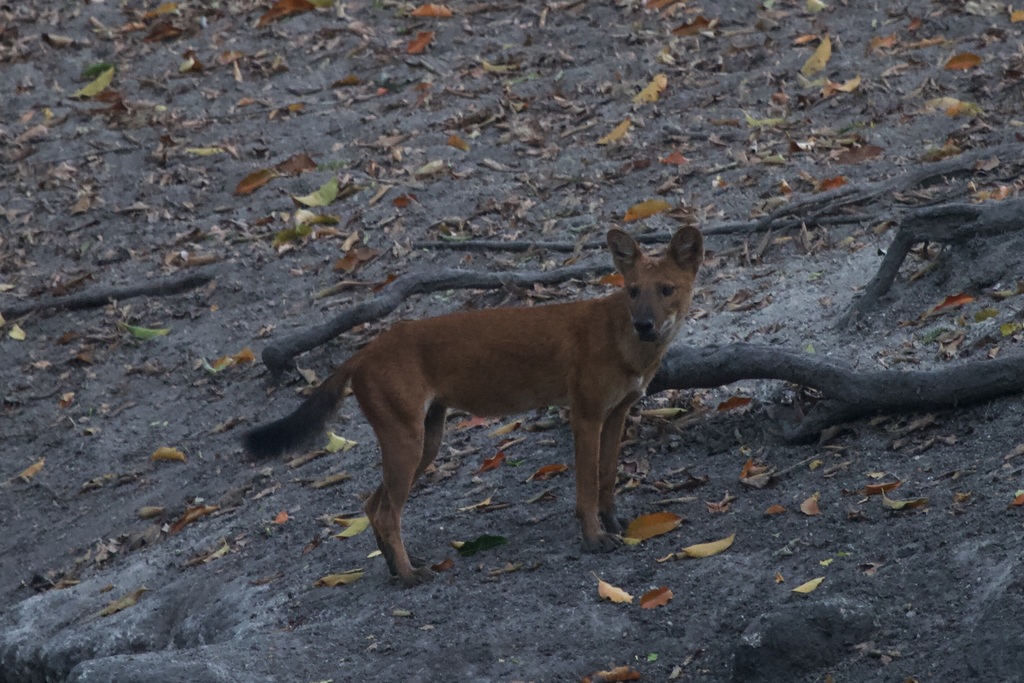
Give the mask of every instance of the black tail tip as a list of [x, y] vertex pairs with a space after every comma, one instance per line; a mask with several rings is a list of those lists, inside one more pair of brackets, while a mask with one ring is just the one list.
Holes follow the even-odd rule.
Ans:
[[278, 423], [270, 423], [255, 428], [245, 433], [242, 438], [244, 448], [250, 460], [255, 461], [265, 460], [278, 457], [285, 453], [289, 449], [290, 445], [279, 427]]

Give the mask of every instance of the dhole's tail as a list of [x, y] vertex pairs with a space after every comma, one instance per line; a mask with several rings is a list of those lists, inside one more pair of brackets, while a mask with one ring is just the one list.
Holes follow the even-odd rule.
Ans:
[[302, 446], [322, 432], [328, 420], [340, 404], [350, 377], [350, 370], [344, 364], [339, 367], [290, 415], [270, 423], [255, 428], [245, 434], [243, 440], [244, 448], [252, 458], [258, 460], [272, 458]]

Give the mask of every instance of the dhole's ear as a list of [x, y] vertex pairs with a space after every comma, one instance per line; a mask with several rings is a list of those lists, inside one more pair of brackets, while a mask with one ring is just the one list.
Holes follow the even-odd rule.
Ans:
[[614, 265], [619, 272], [624, 274], [634, 267], [639, 256], [639, 248], [635, 240], [622, 230], [617, 228], [611, 228], [607, 235], [607, 244], [612, 256]]
[[696, 273], [703, 261], [704, 255], [703, 237], [700, 231], [694, 226], [684, 226], [677, 231], [672, 238], [668, 252], [681, 269]]

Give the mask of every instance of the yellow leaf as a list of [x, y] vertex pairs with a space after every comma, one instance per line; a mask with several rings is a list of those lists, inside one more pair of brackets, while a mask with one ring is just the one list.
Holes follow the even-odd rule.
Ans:
[[882, 502], [883, 508], [896, 511], [913, 509], [926, 506], [929, 500], [925, 497], [901, 500], [889, 499], [883, 492], [882, 497]]
[[314, 584], [315, 587], [333, 587], [350, 584], [362, 578], [364, 574], [364, 570], [360, 569], [356, 569], [341, 573], [327, 575], [317, 580]]
[[91, 82], [71, 95], [72, 98], [91, 98], [97, 95], [108, 87], [112, 81], [115, 71], [114, 67], [110, 67], [101, 73]]
[[631, 522], [623, 534], [624, 539], [634, 539], [640, 541], [664, 534], [677, 528], [684, 519], [680, 516], [671, 512], [663, 511], [640, 516]]
[[816, 50], [807, 60], [801, 69], [801, 74], [807, 77], [814, 75], [824, 70], [831, 56], [831, 41], [829, 35], [826, 34]]
[[821, 12], [828, 7], [820, 0], [806, 0], [805, 5], [805, 9], [807, 13], [811, 14], [815, 14]]
[[518, 64], [494, 64], [482, 59], [480, 61], [485, 71], [492, 73], [508, 73], [516, 71], [520, 68]]
[[104, 617], [112, 615], [136, 604], [144, 592], [147, 592], [149, 589], [142, 587], [137, 589], [128, 595], [121, 598], [110, 603], [97, 614], [98, 617]]
[[328, 444], [324, 446], [324, 450], [331, 453], [338, 452], [344, 452], [349, 450], [359, 443], [340, 436], [329, 430], [328, 435], [329, 440]]
[[30, 481], [43, 467], [45, 463], [45, 457], [40, 459], [19, 473], [18, 478], [20, 478], [26, 482]]
[[186, 148], [185, 152], [197, 156], [212, 156], [226, 152], [223, 148], [214, 146], [212, 147]]
[[944, 111], [949, 117], [966, 116], [980, 116], [983, 112], [979, 105], [975, 103], [963, 101], [953, 97], [940, 97], [926, 101], [926, 107], [931, 111]]
[[150, 461], [162, 461], [185, 462], [187, 461], [186, 455], [181, 451], [177, 449], [165, 446], [163, 446], [154, 451], [149, 458]]
[[642, 417], [653, 417], [668, 420], [676, 419], [684, 415], [687, 411], [682, 408], [676, 407], [674, 408], [662, 408], [643, 410], [639, 411]]
[[305, 196], [292, 196], [294, 201], [310, 207], [323, 207], [328, 205], [337, 198], [339, 191], [339, 182], [336, 176], [315, 191]]
[[735, 537], [735, 533], [728, 537], [717, 541], [706, 543], [693, 545], [683, 548], [681, 552], [687, 556], [693, 558], [706, 558], [720, 553], [727, 549], [733, 544]]
[[521, 425], [521, 421], [517, 420], [497, 428], [489, 433], [489, 436], [493, 437], [506, 435], [518, 429]]
[[8, 336], [12, 339], [19, 341], [22, 341], [26, 339], [26, 334], [22, 328], [17, 324], [13, 324], [11, 328], [8, 333]]
[[598, 582], [598, 590], [599, 596], [603, 599], [607, 599], [616, 603], [624, 603], [631, 604], [633, 600], [633, 596], [621, 589], [600, 579], [594, 575]]
[[671, 209], [671, 205], [664, 199], [657, 198], [645, 201], [630, 207], [627, 211], [623, 220], [627, 222], [648, 218], [653, 215], [667, 211]]
[[1010, 22], [1015, 23], [1024, 22], [1024, 10], [1012, 10], [1010, 14]]
[[615, 127], [610, 133], [599, 139], [597, 144], [602, 145], [607, 145], [618, 141], [624, 137], [631, 126], [631, 120], [627, 118]]
[[343, 531], [335, 535], [336, 538], [351, 538], [366, 530], [369, 526], [369, 519], [366, 515], [349, 519], [337, 518], [333, 521], [346, 527]]
[[653, 77], [650, 83], [633, 98], [634, 103], [638, 104], [655, 103], [667, 86], [667, 77], [662, 74], [658, 74]]
[[751, 128], [761, 128], [778, 126], [786, 122], [784, 117], [758, 119], [750, 115], [747, 111], [743, 111], [747, 125]]
[[823, 582], [825, 577], [818, 577], [793, 588], [791, 592], [803, 594], [807, 594], [812, 592], [819, 587], [819, 585]]

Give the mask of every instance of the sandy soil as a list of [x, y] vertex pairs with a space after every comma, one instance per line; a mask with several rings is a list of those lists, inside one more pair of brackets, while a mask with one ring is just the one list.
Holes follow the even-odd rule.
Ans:
[[[1020, 508], [1009, 506], [1022, 484], [1019, 397], [934, 415], [882, 416], [852, 424], [817, 445], [791, 446], [779, 436], [776, 419], [803, 397], [800, 388], [753, 380], [714, 390], [668, 392], [642, 400], [630, 422], [621, 458], [619, 506], [630, 517], [666, 510], [686, 518], [676, 530], [604, 556], [580, 552], [571, 471], [546, 481], [525, 481], [539, 466], [571, 462], [571, 436], [562, 412], [521, 416], [526, 427], [502, 437], [453, 415], [437, 467], [417, 488], [407, 508], [406, 537], [413, 553], [454, 564], [431, 584], [407, 591], [390, 580], [368, 532], [340, 540], [333, 516], [353, 517], [380, 477], [375, 441], [352, 401], [331, 428], [357, 445], [298, 465], [246, 463], [238, 442], [242, 429], [293, 410], [301, 391], [391, 322], [472, 307], [568, 300], [610, 291], [599, 279], [496, 292], [458, 291], [412, 297], [396, 311], [297, 359], [304, 372], [273, 389], [261, 363], [240, 361], [213, 373], [210, 363], [307, 328], [367, 298], [390, 277], [448, 267], [509, 272], [608, 262], [603, 250], [508, 252], [424, 248], [419, 242], [454, 239], [597, 241], [638, 202], [661, 197], [676, 209], [626, 226], [635, 233], [670, 234], [680, 219], [711, 227], [751, 219], [841, 180], [854, 185], [890, 178], [939, 156], [1019, 141], [1023, 60], [1020, 24], [997, 2], [830, 3], [814, 14], [802, 2], [678, 3], [658, 13], [633, 2], [455, 3], [451, 19], [415, 18], [406, 2], [347, 2], [257, 25], [269, 4], [226, 0], [218, 3], [0, 3], [0, 311], [43, 298], [212, 269], [212, 282], [177, 295], [137, 297], [82, 310], [9, 315], [0, 332], [0, 518], [0, 681], [569, 681], [622, 665], [653, 681], [1015, 681], [1024, 665], [1017, 626], [1023, 609]], [[765, 234], [711, 234], [693, 317], [679, 343], [756, 342], [833, 358], [859, 368], [934, 368], [1020, 353], [1019, 235], [917, 252], [880, 308], [856, 329], [839, 332], [832, 325], [875, 271], [901, 214], [917, 205], [1016, 197], [1022, 184], [1003, 159], [962, 176], [848, 209], [849, 221]], [[294, 200], [337, 178], [340, 197], [314, 213], [334, 218], [292, 241], [277, 239], [301, 217]], [[653, 610], [599, 599], [598, 577], [637, 596], [666, 585], [674, 599]], [[279, 175], [245, 196], [235, 190], [250, 174], [304, 154], [317, 166]], [[711, 558], [659, 562], [682, 547], [735, 534], [733, 547]], [[770, 487], [750, 488], [738, 479], [748, 458], [779, 470]], [[891, 510], [865, 486], [896, 481], [895, 500], [928, 499], [919, 508]], [[508, 543], [466, 558], [449, 543], [500, 534]], [[827, 33], [833, 51], [823, 71], [805, 78], [800, 71]], [[109, 87], [94, 99], [73, 96], [102, 71], [101, 62], [116, 67]], [[366, 572], [351, 586], [315, 587], [322, 576], [356, 568]], [[633, 100], [660, 73], [667, 84], [655, 103]], [[674, 405], [689, 411], [675, 423], [640, 412]], [[922, 318], [930, 308], [963, 291], [973, 300]], [[135, 594], [138, 602], [107, 617], [99, 613], [114, 601]], [[160, 447], [179, 449], [186, 462], [150, 460]], [[179, 530], [174, 523], [200, 506], [218, 506]], [[629, 133], [608, 145], [598, 143], [628, 117]], [[480, 463], [504, 449], [505, 464], [480, 474]], [[124, 325], [171, 331], [143, 340]], [[754, 399], [736, 410], [715, 409], [732, 396]], [[791, 589], [818, 576], [825, 580], [806, 596]], [[343, 471], [349, 479], [317, 489], [313, 482]], [[800, 505], [817, 494], [820, 514], [804, 515]], [[409, 53], [423, 31], [434, 35], [422, 53]], [[846, 88], [823, 97], [821, 77]]]

